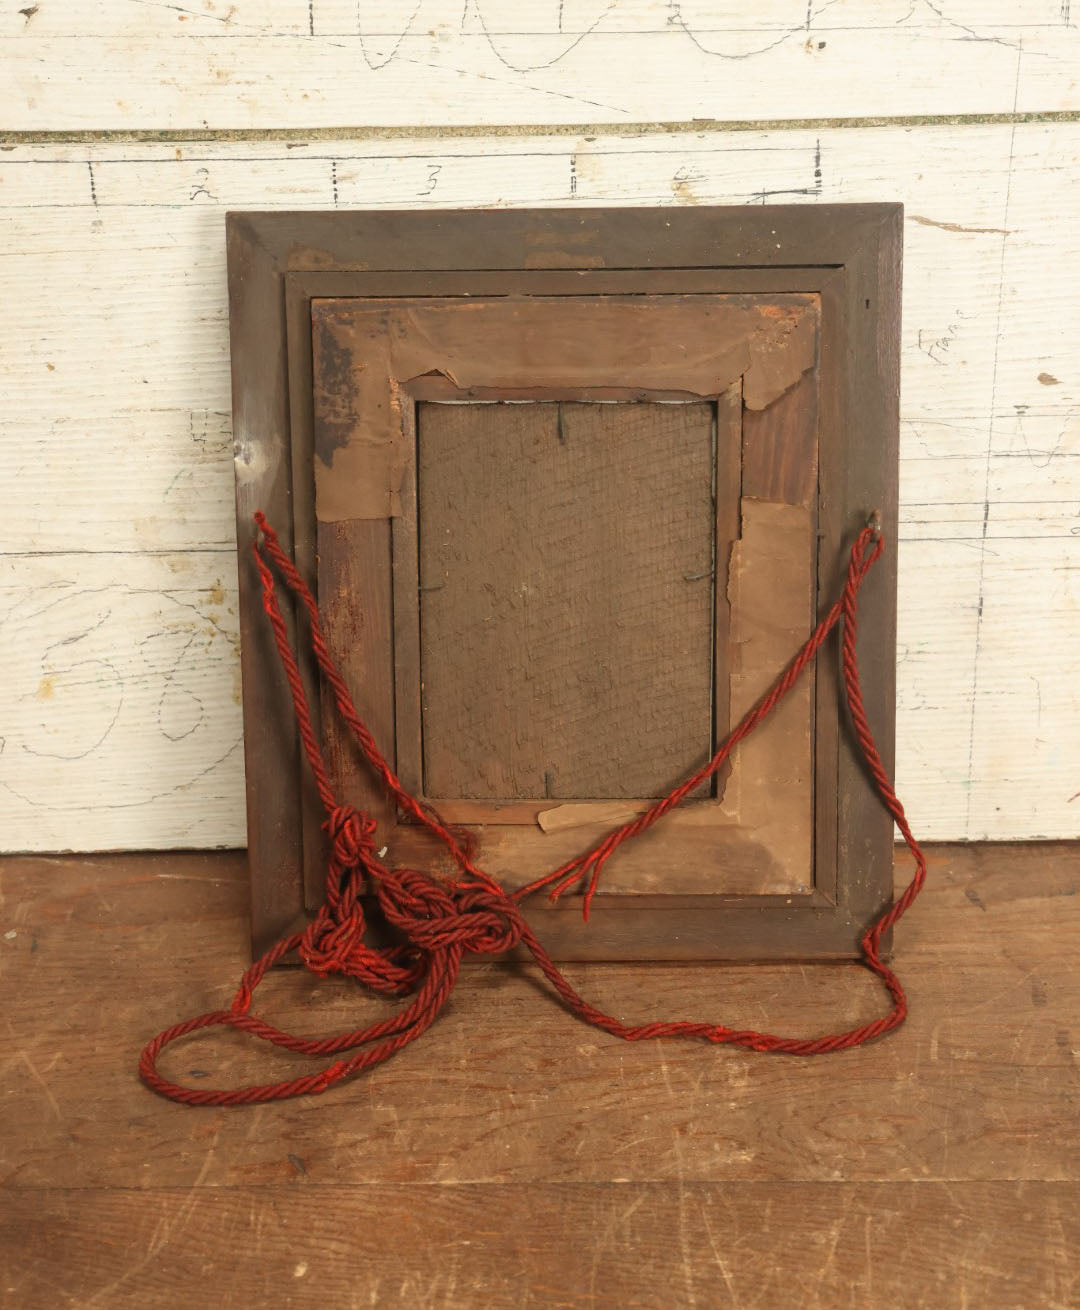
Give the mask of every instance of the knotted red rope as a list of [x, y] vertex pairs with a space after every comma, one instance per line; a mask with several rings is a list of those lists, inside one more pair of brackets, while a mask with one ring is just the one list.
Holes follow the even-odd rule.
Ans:
[[[470, 840], [402, 787], [360, 717], [323, 637], [316, 602], [261, 512], [254, 515], [264, 543], [253, 544], [265, 608], [292, 695], [300, 738], [325, 811], [329, 852], [325, 902], [306, 930], [281, 940], [245, 972], [230, 1008], [197, 1016], [161, 1032], [142, 1052], [138, 1071], [146, 1084], [167, 1097], [191, 1105], [242, 1105], [314, 1093], [385, 1060], [421, 1035], [438, 1016], [453, 989], [464, 954], [499, 954], [518, 944], [526, 946], [564, 1004], [584, 1021], [628, 1041], [680, 1036], [798, 1056], [851, 1049], [898, 1027], [906, 1017], [907, 1001], [899, 979], [880, 959], [880, 940], [913, 903], [926, 878], [926, 861], [883, 766], [864, 710], [856, 653], [858, 590], [884, 548], [876, 520], [861, 531], [852, 548], [843, 593], [762, 699], [737, 724], [710, 761], [638, 817], [611, 832], [592, 849], [511, 895], [475, 864]], [[620, 845], [653, 825], [723, 766], [737, 744], [753, 731], [793, 687], [838, 623], [842, 623], [842, 677], [856, 740], [882, 802], [895, 821], [915, 860], [916, 872], [907, 889], [866, 932], [861, 941], [864, 964], [881, 978], [893, 1001], [886, 1015], [847, 1031], [811, 1039], [784, 1037], [705, 1022], [657, 1021], [632, 1027], [594, 1007], [564, 978], [523, 917], [518, 902], [545, 886], [554, 900], [575, 884], [583, 884], [586, 920], [604, 865]], [[375, 849], [375, 821], [336, 801], [278, 602], [271, 562], [307, 612], [314, 654], [340, 713], [366, 759], [401, 809], [445, 845], [460, 874], [454, 881], [384, 864]], [[253, 995], [268, 969], [293, 950], [316, 975], [344, 974], [390, 996], [412, 996], [405, 1008], [367, 1027], [322, 1038], [294, 1037], [250, 1013]], [[161, 1049], [182, 1036], [213, 1026], [231, 1027], [306, 1056], [344, 1056], [314, 1072], [286, 1081], [225, 1089], [189, 1088], [157, 1072]], [[373, 896], [383, 919], [397, 933], [398, 945], [374, 947], [367, 943], [364, 895]]]

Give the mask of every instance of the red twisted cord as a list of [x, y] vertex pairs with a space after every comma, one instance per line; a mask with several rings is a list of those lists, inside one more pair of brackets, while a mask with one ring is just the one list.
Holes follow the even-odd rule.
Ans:
[[[907, 1015], [907, 1002], [899, 977], [880, 960], [880, 939], [910, 907], [926, 880], [926, 860], [885, 771], [865, 712], [856, 653], [858, 590], [884, 548], [876, 522], [864, 528], [853, 544], [843, 593], [766, 694], [733, 729], [709, 762], [638, 817], [614, 830], [589, 851], [510, 895], [474, 863], [470, 840], [405, 790], [364, 725], [326, 644], [314, 598], [260, 512], [254, 516], [264, 542], [253, 545], [264, 604], [292, 696], [300, 738], [327, 816], [324, 826], [329, 840], [326, 902], [306, 930], [281, 940], [244, 973], [230, 1009], [200, 1015], [159, 1033], [143, 1050], [138, 1069], [146, 1085], [173, 1100], [192, 1105], [240, 1105], [315, 1093], [387, 1059], [416, 1038], [435, 1020], [453, 989], [464, 953], [498, 954], [522, 943], [568, 1008], [586, 1022], [625, 1040], [689, 1037], [765, 1051], [808, 1056], [852, 1048], [898, 1027]], [[842, 674], [855, 737], [883, 806], [891, 814], [914, 858], [917, 870], [907, 889], [861, 938], [864, 964], [882, 980], [893, 1001], [887, 1014], [844, 1032], [810, 1039], [784, 1037], [705, 1022], [657, 1021], [631, 1027], [591, 1005], [570, 984], [541, 945], [521, 913], [518, 902], [544, 886], [554, 900], [576, 883], [583, 883], [586, 919], [604, 866], [621, 844], [648, 829], [722, 767], [737, 744], [748, 736], [790, 691], [838, 623], [842, 623]], [[362, 753], [399, 806], [443, 843], [461, 874], [454, 883], [411, 869], [385, 867], [375, 851], [375, 821], [336, 800], [313, 726], [301, 677], [277, 599], [271, 563], [307, 612], [315, 658]], [[316, 975], [345, 974], [384, 994], [412, 997], [405, 1008], [365, 1028], [316, 1039], [291, 1035], [249, 1013], [254, 994], [268, 969], [293, 949]], [[190, 1033], [216, 1025], [234, 1028], [295, 1052], [313, 1056], [348, 1056], [307, 1075], [286, 1081], [228, 1089], [191, 1088], [169, 1080], [156, 1070], [162, 1048]], [[375, 948], [365, 941], [364, 893], [373, 894], [383, 919], [400, 938], [397, 945]]]

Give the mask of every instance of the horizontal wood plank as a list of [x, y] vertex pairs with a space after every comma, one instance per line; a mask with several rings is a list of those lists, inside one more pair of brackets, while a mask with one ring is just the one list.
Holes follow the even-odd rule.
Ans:
[[0, 812], [20, 819], [3, 827], [5, 848], [70, 849], [88, 844], [107, 849], [199, 846], [211, 830], [216, 844], [239, 845], [245, 840], [235, 549], [220, 550], [149, 553], [104, 550], [80, 554], [0, 555], [0, 640], [6, 653], [3, 724], [0, 734]]
[[1075, 63], [1080, 49], [1076, 20], [1059, 0], [952, 0], [947, 5], [891, 0], [843, 0], [842, 4], [775, 0], [752, 7], [701, 0], [622, 0], [554, 5], [428, 0], [388, 5], [377, 0], [275, 0], [270, 4], [197, 0], [186, 6], [148, 5], [129, 0], [97, 0], [77, 6], [40, 5], [6, 9], [0, 22], [0, 61], [12, 71], [0, 94], [0, 119], [10, 129], [236, 128], [424, 124], [638, 123], [1009, 112], [1078, 108]]
[[[1045, 1183], [701, 1184], [679, 1182], [569, 1185], [311, 1185], [301, 1141], [284, 1161], [278, 1186], [126, 1191], [44, 1191], [24, 1196], [0, 1218], [0, 1250], [5, 1256], [4, 1291], [24, 1310], [74, 1305], [203, 1307], [207, 1304], [398, 1305], [456, 1310], [461, 1307], [748, 1307], [768, 1303], [826, 1310], [845, 1305], [903, 1310], [1073, 1306], [1078, 1283], [1074, 1255], [1080, 1236], [1080, 1184]], [[208, 1158], [217, 1148], [209, 1141], [196, 1149]]]

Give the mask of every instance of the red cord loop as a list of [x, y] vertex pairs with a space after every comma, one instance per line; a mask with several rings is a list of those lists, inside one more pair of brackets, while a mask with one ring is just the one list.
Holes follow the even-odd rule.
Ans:
[[[885, 770], [864, 709], [857, 658], [857, 594], [884, 546], [877, 512], [853, 543], [843, 593], [768, 691], [730, 732], [711, 760], [641, 815], [611, 832], [592, 849], [511, 895], [474, 863], [471, 839], [403, 788], [362, 721], [325, 641], [315, 600], [261, 512], [254, 516], [263, 540], [253, 545], [265, 608], [292, 697], [300, 739], [325, 811], [328, 858], [325, 902], [305, 931], [281, 940], [244, 973], [230, 1009], [197, 1016], [158, 1034], [141, 1053], [139, 1074], [150, 1088], [183, 1104], [236, 1106], [315, 1093], [389, 1058], [422, 1034], [440, 1013], [454, 987], [464, 953], [499, 954], [521, 943], [527, 949], [564, 1004], [584, 1021], [625, 1040], [687, 1037], [763, 1051], [810, 1055], [850, 1049], [898, 1027], [908, 1014], [901, 980], [880, 960], [881, 938], [910, 907], [926, 879], [926, 861]], [[915, 874], [905, 891], [862, 936], [863, 963], [882, 980], [893, 1001], [887, 1014], [845, 1032], [807, 1039], [731, 1029], [716, 1023], [665, 1020], [630, 1026], [588, 1003], [558, 969], [521, 914], [518, 902], [545, 886], [554, 900], [575, 885], [582, 887], [586, 919], [605, 864], [620, 846], [662, 819], [717, 770], [790, 691], [838, 624], [842, 625], [841, 666], [853, 733], [881, 802], [896, 823], [915, 860]], [[459, 872], [455, 882], [410, 869], [386, 867], [377, 849], [374, 819], [337, 802], [312, 723], [303, 683], [277, 599], [272, 563], [307, 613], [314, 655], [342, 718], [370, 766], [397, 805], [442, 843]], [[268, 970], [293, 949], [317, 975], [343, 974], [384, 995], [412, 997], [405, 1008], [362, 1029], [312, 1040], [289, 1034], [249, 1013], [253, 995]], [[192, 1032], [215, 1026], [228, 1026], [309, 1057], [355, 1053], [309, 1075], [286, 1081], [229, 1089], [190, 1088], [160, 1075], [156, 1060], [166, 1045]], [[364, 899], [377, 905], [383, 926], [397, 934], [397, 945], [370, 945]]]

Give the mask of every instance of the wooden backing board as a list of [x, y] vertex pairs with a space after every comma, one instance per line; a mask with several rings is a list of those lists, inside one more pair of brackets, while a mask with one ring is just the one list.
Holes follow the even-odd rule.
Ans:
[[[273, 256], [277, 292], [302, 330], [312, 300], [345, 296], [462, 294], [481, 289], [504, 295], [556, 294], [569, 287], [600, 295], [631, 291], [742, 294], [815, 293], [821, 302], [818, 410], [820, 474], [816, 488], [807, 472], [775, 458], [775, 436], [784, 418], [761, 409], [760, 477], [778, 479], [785, 495], [812, 491], [818, 526], [816, 605], [826, 604], [835, 592], [847, 547], [869, 508], [881, 508], [889, 541], [895, 536], [896, 339], [899, 207], [840, 206], [827, 213], [770, 209], [765, 217], [748, 210], [551, 212], [455, 215], [452, 233], [441, 228], [438, 215], [245, 215], [233, 217], [234, 240], [254, 241]], [[823, 655], [812, 695], [816, 741], [834, 741], [832, 766], [814, 763], [814, 883], [804, 896], [610, 896], [584, 933], [574, 907], [535, 909], [557, 952], [583, 958], [631, 958], [652, 953], [671, 958], [772, 955], [817, 956], [853, 953], [860, 929], [886, 898], [889, 824], [882, 818], [837, 720], [835, 668]], [[312, 578], [317, 534], [321, 583], [328, 541], [335, 539], [354, 570], [361, 571], [348, 537], [371, 541], [370, 525], [319, 523], [297, 522], [298, 562]], [[886, 563], [868, 589], [864, 625], [875, 648], [888, 650], [893, 632], [894, 563]], [[293, 478], [305, 462], [295, 452], [311, 448], [310, 365], [298, 352], [289, 433], [280, 434], [292, 451]], [[879, 660], [868, 671], [868, 691], [887, 760], [891, 755], [892, 661]], [[255, 923], [257, 944], [291, 921], [282, 885], [279, 912]], [[259, 335], [262, 329], [241, 311], [232, 320], [236, 336]], [[291, 773], [297, 792], [304, 786], [295, 762], [263, 760], [262, 765]], [[569, 275], [559, 270], [566, 250], [577, 268], [587, 252], [587, 272]], [[293, 505], [301, 513], [312, 494], [296, 484]], [[309, 862], [309, 898], [319, 882]], [[253, 847], [253, 875], [265, 863]], [[307, 845], [299, 831], [293, 858]]]
[[[395, 739], [380, 742], [408, 787], [473, 829], [480, 862], [510, 887], [529, 882], [604, 838], [613, 821], [596, 800], [634, 799], [639, 811], [709, 757], [732, 724], [761, 695], [811, 630], [815, 507], [741, 497], [744, 464], [749, 463], [749, 485], [767, 496], [784, 497], [757, 468], [756, 436], [743, 434], [743, 414], [763, 412], [802, 379], [804, 403], [776, 433], [785, 462], [816, 470], [817, 299], [812, 296], [695, 296], [319, 301], [312, 307], [317, 518], [392, 516], [392, 559], [366, 565], [392, 574]], [[606, 872], [604, 894], [731, 896], [806, 895], [813, 885], [813, 674], [705, 786], [655, 832], [625, 847]], [[538, 689], [603, 678], [622, 650], [637, 661], [608, 685], [634, 713], [607, 719], [596, 691], [578, 701], [598, 710], [591, 729], [575, 739], [571, 705], [555, 712], [537, 700]], [[620, 791], [609, 763], [607, 787], [556, 792], [554, 759], [569, 761], [574, 746], [646, 775], [659, 764], [650, 784]], [[389, 822], [379, 836], [391, 856], [454, 872], [424, 835]], [[692, 729], [686, 679], [696, 677], [703, 705], [697, 753], [664, 762], [662, 735], [673, 722]], [[367, 600], [363, 576], [342, 589], [330, 574], [320, 580], [345, 630], [362, 634]], [[581, 594], [574, 600], [535, 572], [552, 520]], [[514, 797], [502, 793], [497, 771], [539, 741], [529, 729], [541, 728], [552, 758], [532, 761], [533, 786]], [[703, 639], [683, 656], [683, 684], [674, 686], [664, 656], [686, 640], [687, 588], [696, 582]], [[558, 412], [593, 416], [569, 444], [565, 421], [541, 436], [544, 399], [570, 394]], [[691, 552], [674, 574], [663, 566], [668, 538]], [[448, 741], [439, 717], [449, 689], [459, 737]], [[607, 589], [621, 579], [622, 603], [592, 593], [590, 567]], [[433, 738], [443, 773], [432, 781], [421, 764]], [[719, 393], [710, 407], [677, 402], [714, 389]], [[418, 557], [434, 553], [439, 565], [426, 581]], [[539, 799], [562, 800], [554, 826]], [[589, 637], [573, 665], [575, 625]], [[468, 403], [479, 392], [502, 405]], [[437, 631], [422, 617], [434, 602]], [[331, 738], [342, 728], [332, 715], [325, 728]], [[606, 604], [612, 622], [597, 628]]]
[[712, 754], [713, 413], [711, 404], [539, 404], [422, 405], [418, 438], [423, 712], [424, 790], [429, 797], [561, 800], [659, 796]]

